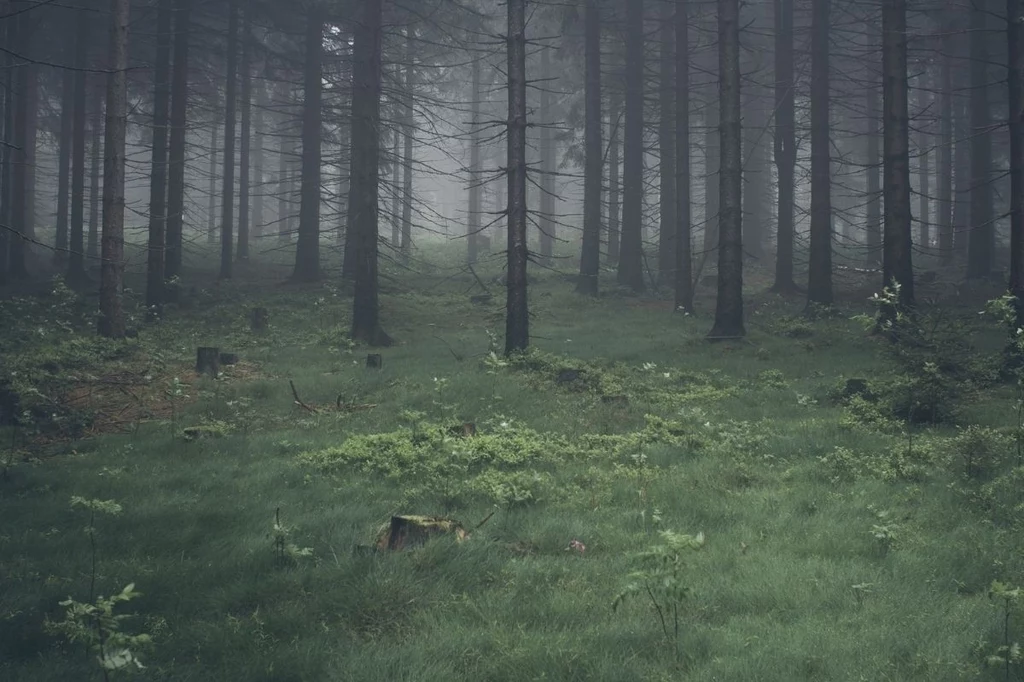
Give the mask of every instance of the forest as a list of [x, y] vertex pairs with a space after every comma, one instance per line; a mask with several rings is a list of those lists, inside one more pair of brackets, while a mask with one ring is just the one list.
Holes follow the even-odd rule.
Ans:
[[1024, 680], [1024, 40], [1023, 0], [67, 0], [0, 0], [0, 681], [88, 681], [413, 682], [567, 680], [747, 682]]

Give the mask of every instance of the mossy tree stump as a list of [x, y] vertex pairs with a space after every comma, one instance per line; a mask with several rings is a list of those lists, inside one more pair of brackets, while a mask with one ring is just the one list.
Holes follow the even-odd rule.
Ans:
[[207, 374], [215, 378], [218, 376], [220, 368], [220, 355], [219, 348], [213, 347], [197, 347], [196, 373], [200, 375]]
[[398, 551], [423, 545], [427, 540], [440, 535], [454, 535], [456, 539], [460, 541], [466, 538], [468, 534], [460, 523], [452, 519], [441, 517], [405, 515], [391, 517], [390, 523], [384, 526], [378, 534], [376, 545], [379, 550], [391, 550]]
[[383, 363], [381, 354], [368, 354], [366, 358], [366, 367], [369, 369], [382, 369], [382, 365]]
[[267, 308], [261, 307], [252, 308], [250, 320], [251, 332], [258, 334], [266, 333], [269, 329], [269, 314]]

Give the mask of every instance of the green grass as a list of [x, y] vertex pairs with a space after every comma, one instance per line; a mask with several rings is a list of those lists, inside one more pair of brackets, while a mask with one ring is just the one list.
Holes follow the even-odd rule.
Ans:
[[[532, 280], [533, 335], [542, 355], [514, 368], [487, 365], [488, 331], [502, 331], [500, 303], [476, 307], [467, 301], [473, 278], [457, 269], [453, 253], [432, 253], [432, 274], [388, 273], [384, 327], [401, 343], [385, 351], [382, 372], [364, 369], [365, 350], [344, 342], [349, 298], [336, 283], [304, 288], [276, 284], [277, 270], [255, 270], [237, 282], [206, 286], [192, 304], [143, 329], [129, 356], [104, 363], [152, 362], [159, 382], [177, 373], [188, 385], [176, 419], [140, 423], [129, 433], [51, 444], [0, 484], [0, 678], [13, 681], [103, 678], [83, 649], [45, 633], [43, 621], [63, 618], [58, 600], [88, 598], [91, 554], [84, 512], [70, 508], [71, 496], [118, 500], [125, 512], [97, 519], [97, 593], [108, 594], [133, 581], [144, 596], [126, 605], [128, 632], [152, 632], [154, 646], [141, 652], [146, 680], [410, 680], [895, 680], [1004, 679], [981, 661], [1002, 642], [1002, 614], [986, 595], [991, 581], [1022, 582], [1024, 555], [1015, 527], [991, 523], [952, 461], [952, 426], [916, 428], [918, 467], [892, 473], [908, 442], [900, 431], [860, 423], [831, 396], [844, 377], [884, 378], [893, 371], [850, 314], [812, 323], [807, 339], [786, 336], [801, 304], [758, 293], [755, 273], [745, 342], [707, 344], [708, 314], [684, 318], [654, 300], [610, 295], [595, 301], [578, 298], [558, 272], [540, 272]], [[679, 662], [675, 661], [652, 609], [641, 599], [610, 608], [634, 567], [631, 554], [658, 541], [658, 528], [707, 535], [706, 547], [685, 557], [690, 598], [684, 603]], [[495, 515], [464, 543], [439, 538], [416, 550], [390, 554], [361, 551], [393, 513], [448, 514], [472, 527], [493, 510]], [[196, 380], [186, 369], [198, 344], [238, 352], [253, 371], [235, 378]], [[973, 398], [960, 420], [1004, 428], [1016, 424], [1012, 390], [994, 385]], [[273, 551], [272, 524], [277, 509], [299, 547], [313, 547], [314, 557], [281, 563]], [[273, 329], [267, 337], [251, 337], [245, 315], [256, 304], [270, 308]], [[553, 380], [558, 367], [585, 367], [588, 389], [575, 391]], [[839, 446], [868, 468], [846, 476], [827, 461]], [[448, 425], [475, 421], [481, 434], [470, 441], [441, 437]], [[887, 552], [871, 533], [872, 525], [896, 524], [896, 542]], [[326, 408], [314, 415], [293, 404], [289, 378], [305, 402]], [[346, 413], [331, 409], [340, 394], [346, 403], [376, 406]], [[183, 428], [206, 425], [210, 437], [185, 440]], [[628, 395], [626, 406], [604, 404], [601, 392]], [[574, 537], [588, 546], [583, 557], [565, 548]], [[712, 310], [705, 291], [699, 309]], [[1011, 618], [1014, 639], [1024, 630]]]

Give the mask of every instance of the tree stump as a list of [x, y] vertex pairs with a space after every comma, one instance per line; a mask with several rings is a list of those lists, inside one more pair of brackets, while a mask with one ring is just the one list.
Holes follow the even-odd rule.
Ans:
[[219, 353], [219, 364], [227, 366], [230, 365], [235, 365], [239, 363], [239, 355], [232, 353]]
[[572, 383], [582, 379], [586, 369], [561, 369], [555, 379], [556, 383], [560, 385]]
[[197, 347], [196, 373], [200, 375], [207, 374], [215, 378], [219, 375], [220, 362], [220, 357], [219, 348], [213, 347]]
[[369, 369], [382, 369], [382, 354], [368, 354], [366, 358], [366, 367]]
[[376, 545], [379, 550], [391, 550], [398, 551], [422, 545], [429, 539], [435, 536], [451, 534], [461, 541], [467, 537], [467, 533], [460, 523], [452, 519], [437, 517], [408, 515], [410, 516], [392, 516], [389, 525], [385, 525], [378, 534]]
[[459, 425], [454, 425], [449, 428], [449, 434], [454, 437], [469, 438], [476, 436], [477, 432], [475, 423], [471, 422], [465, 422]]
[[257, 307], [252, 309], [251, 314], [250, 326], [253, 333], [261, 334], [267, 332], [269, 328], [269, 314], [267, 309], [263, 307]]

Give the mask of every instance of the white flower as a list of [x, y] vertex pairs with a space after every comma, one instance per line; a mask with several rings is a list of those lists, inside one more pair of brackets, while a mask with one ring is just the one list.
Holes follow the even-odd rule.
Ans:
[[670, 378], [670, 374], [669, 372], [665, 372], [664, 371], [663, 376], [665, 379], [669, 379]]

